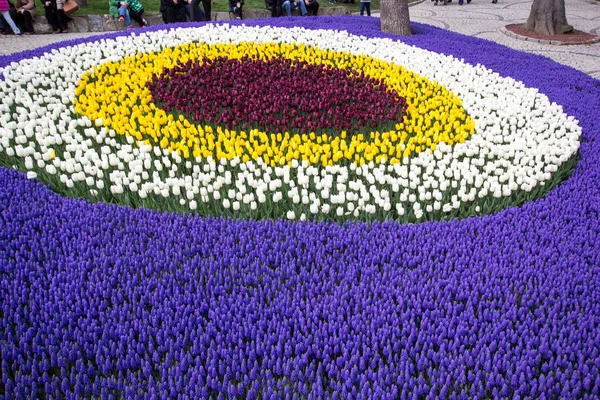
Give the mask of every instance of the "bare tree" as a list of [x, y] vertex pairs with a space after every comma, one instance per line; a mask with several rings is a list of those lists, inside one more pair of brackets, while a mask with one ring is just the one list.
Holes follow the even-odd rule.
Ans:
[[568, 24], [566, 17], [565, 0], [534, 0], [531, 9], [529, 17], [525, 25], [525, 29], [541, 34], [551, 35], [567, 33], [572, 31], [573, 27]]
[[380, 4], [381, 14], [380, 20], [381, 26], [381, 30], [385, 32], [407, 36], [411, 35], [410, 23], [408, 5], [408, 0], [381, 0]]

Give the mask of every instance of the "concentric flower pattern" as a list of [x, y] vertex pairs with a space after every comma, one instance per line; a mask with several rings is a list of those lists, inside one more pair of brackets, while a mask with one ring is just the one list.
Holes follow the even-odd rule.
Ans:
[[[600, 394], [600, 228], [600, 132], [596, 112], [600, 107], [599, 81], [539, 56], [523, 54], [485, 41], [415, 24], [413, 37], [401, 39], [409, 45], [451, 55], [425, 75], [434, 84], [446, 76], [462, 76], [465, 65], [490, 68], [497, 83], [509, 76], [531, 88], [534, 108], [545, 104], [557, 114], [558, 128], [581, 126], [580, 158], [571, 176], [542, 198], [483, 217], [420, 224], [259, 221], [206, 218], [79, 201], [56, 195], [37, 181], [8, 168], [0, 168], [0, 385], [7, 398], [220, 398], [537, 398], [597, 398]], [[54, 46], [2, 59], [3, 87], [19, 93], [19, 104], [2, 102], [2, 161], [26, 170], [27, 155], [36, 164], [45, 157], [25, 154], [45, 137], [49, 160], [83, 158], [86, 149], [117, 147], [105, 157], [128, 172], [127, 145], [139, 152], [149, 150], [162, 162], [173, 155], [155, 155], [154, 148], [76, 114], [71, 102], [83, 71], [60, 70], [50, 79], [32, 72], [39, 61], [50, 71], [54, 63], [66, 65], [68, 56], [89, 47], [111, 63], [133, 56], [153, 40], [142, 34], [136, 49], [121, 45], [133, 39], [116, 34]], [[374, 18], [320, 18], [256, 20], [255, 25], [280, 27], [277, 42], [289, 32], [307, 34], [292, 26], [300, 22], [311, 31], [325, 27], [323, 43], [310, 42], [308, 46], [335, 46], [341, 37], [387, 38]], [[488, 132], [479, 128], [484, 117], [493, 129], [496, 116], [522, 104], [510, 96], [475, 107], [475, 96], [489, 91], [484, 85], [459, 96], [476, 129], [465, 145]], [[158, 39], [167, 47], [189, 41], [188, 30], [176, 28]], [[6, 156], [6, 131], [13, 131], [14, 156]], [[385, 46], [374, 46], [378, 60], [393, 52], [385, 39]], [[91, 71], [100, 63], [81, 56], [85, 71]], [[90, 189], [75, 181], [71, 191]], [[501, 119], [511, 133], [515, 129], [508, 118]], [[34, 117], [40, 125], [20, 127]], [[15, 77], [32, 81], [20, 88]], [[30, 109], [33, 103], [44, 105], [48, 110]], [[168, 180], [170, 167], [157, 174]], [[498, 142], [500, 149], [510, 151], [509, 143]], [[163, 35], [161, 26], [145, 30]], [[539, 150], [548, 149], [541, 133]], [[539, 119], [524, 117], [524, 127]], [[460, 72], [452, 68], [453, 62], [461, 62]], [[210, 166], [197, 172], [210, 176]], [[450, 93], [458, 94], [457, 89], [444, 84]], [[42, 97], [35, 87], [49, 90]], [[522, 86], [511, 81], [504, 88]], [[53, 187], [60, 187], [58, 172]], [[331, 29], [349, 31], [334, 35]]]
[[[50, 59], [85, 59], [84, 66], [97, 66], [74, 82], [49, 73], [46, 79], [67, 85], [63, 106], [44, 106], [47, 96], [57, 91], [36, 74], [31, 84], [10, 66], [6, 72], [16, 80], [5, 87], [17, 86], [20, 90], [7, 90], [4, 108], [29, 110], [30, 120], [11, 121], [0, 137], [7, 155], [21, 157], [33, 177], [41, 171], [47, 176], [57, 175], [66, 187], [101, 200], [168, 209], [192, 210], [202, 214], [257, 218], [398, 220], [411, 222], [492, 212], [539, 196], [569, 173], [578, 146], [581, 128], [543, 95], [509, 78], [503, 78], [482, 67], [473, 67], [456, 60], [387, 40], [362, 38], [334, 32], [270, 29], [224, 25], [178, 31], [158, 31], [102, 44], [93, 51], [85, 48], [66, 51], [38, 61], [30, 68], [48, 71]], [[194, 60], [209, 60], [229, 54], [232, 59], [271, 60], [276, 57], [360, 74], [380, 82], [406, 100], [406, 117], [384, 130], [361, 132], [357, 122], [350, 122], [359, 132], [346, 131], [342, 123], [331, 132], [321, 132], [307, 120], [297, 133], [277, 128], [271, 133], [254, 128], [236, 130], [220, 125], [197, 125], [181, 115], [169, 114], [154, 104], [148, 84], [163, 71]], [[22, 147], [20, 142], [33, 133], [35, 125], [37, 143]], [[53, 109], [54, 122], [44, 129], [45, 109]], [[38, 95], [19, 98], [32, 83]], [[443, 74], [430, 71], [431, 65], [446, 65]], [[64, 106], [73, 102], [75, 115]], [[515, 107], [497, 107], [501, 104], [519, 104]]]

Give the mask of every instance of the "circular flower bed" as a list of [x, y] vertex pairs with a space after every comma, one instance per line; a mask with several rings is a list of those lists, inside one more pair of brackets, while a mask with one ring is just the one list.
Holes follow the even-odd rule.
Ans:
[[[28, 74], [19, 73], [25, 65], [11, 65], [5, 69], [3, 109], [7, 111], [0, 149], [5, 165], [23, 164], [29, 175], [73, 195], [144, 207], [198, 212], [202, 215], [263, 218], [415, 221], [453, 218], [493, 212], [543, 195], [571, 171], [582, 131], [575, 120], [537, 91], [485, 68], [393, 41], [311, 30], [208, 25], [200, 28], [149, 32], [95, 45], [64, 49], [36, 60], [27, 60]], [[77, 64], [84, 69], [64, 76], [63, 64]], [[445, 66], [442, 72], [432, 69], [434, 65]], [[61, 102], [55, 97], [61, 87]]]
[[[3, 120], [0, 130], [2, 162], [69, 195], [170, 210], [195, 210], [206, 215], [340, 219], [393, 219], [413, 221], [492, 211], [549, 192], [537, 200], [481, 217], [421, 224], [255, 220], [202, 217], [115, 206], [65, 198], [10, 168], [0, 168], [0, 319], [1, 383], [7, 397], [277, 398], [532, 397], [598, 397], [600, 388], [600, 248], [599, 131], [595, 111], [600, 107], [599, 82], [541, 57], [417, 24], [414, 36], [401, 39], [380, 33], [377, 21], [358, 17], [252, 20], [253, 28], [238, 24], [168, 30], [153, 26], [137, 36], [116, 34], [52, 46], [0, 60]], [[244, 130], [198, 119], [178, 106], [176, 111], [153, 99], [151, 79], [167, 79], [182, 65], [242, 59], [259, 46], [276, 52], [262, 63], [293, 61], [290, 45], [300, 54], [332, 54], [324, 60], [348, 60], [348, 70], [362, 69], [368, 89], [407, 102], [399, 123], [373, 118], [384, 130], [365, 125], [357, 135], [328, 125], [317, 132], [265, 132], [269, 122]], [[334, 162], [333, 142], [343, 146], [356, 148]], [[295, 62], [334, 68], [312, 58]], [[298, 140], [298, 154], [287, 160], [293, 141]], [[562, 180], [574, 165], [571, 176], [548, 192], [547, 188]], [[268, 202], [257, 198], [259, 186]], [[318, 198], [318, 213], [309, 209]]]

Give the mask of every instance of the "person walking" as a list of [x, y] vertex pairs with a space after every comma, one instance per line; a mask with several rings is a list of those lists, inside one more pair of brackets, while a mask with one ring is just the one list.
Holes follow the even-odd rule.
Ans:
[[1, 13], [3, 17], [12, 29], [15, 35], [20, 35], [21, 33], [20, 29], [17, 26], [13, 20], [10, 14], [10, 6], [8, 2], [8, 0], [0, 0], [0, 13]]

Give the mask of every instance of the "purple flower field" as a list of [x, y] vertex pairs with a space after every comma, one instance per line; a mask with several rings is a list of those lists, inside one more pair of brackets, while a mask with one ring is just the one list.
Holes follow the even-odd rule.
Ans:
[[[426, 222], [421, 224], [242, 221], [186, 216], [64, 198], [20, 172], [0, 167], [0, 398], [264, 398], [268, 399], [319, 398], [599, 398], [600, 390], [600, 81], [540, 56], [523, 53], [489, 42], [413, 23], [414, 36], [394, 39], [484, 66], [538, 89], [579, 121], [583, 129], [578, 164], [569, 178], [538, 200], [488, 216], [445, 222]], [[379, 20], [349, 16], [242, 21], [245, 25], [303, 26], [310, 29], [336, 29], [370, 37], [393, 37], [379, 32]], [[55, 48], [95, 40], [87, 38], [0, 58], [0, 66]]]

